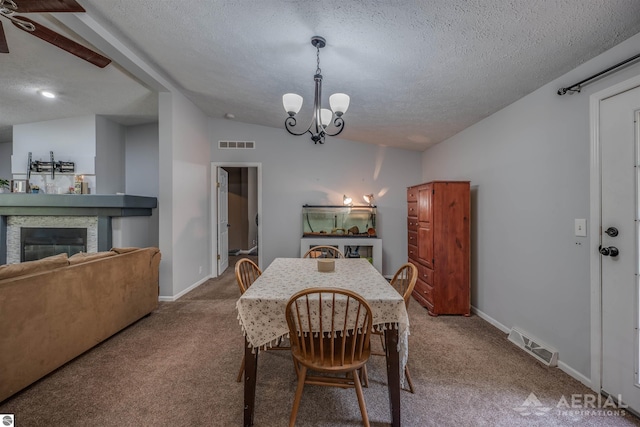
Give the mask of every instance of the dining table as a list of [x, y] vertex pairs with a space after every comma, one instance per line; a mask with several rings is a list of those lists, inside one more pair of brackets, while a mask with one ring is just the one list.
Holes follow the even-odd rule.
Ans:
[[285, 311], [288, 300], [297, 292], [312, 287], [348, 289], [363, 296], [372, 308], [374, 329], [384, 331], [389, 400], [392, 426], [397, 427], [401, 426], [400, 394], [408, 352], [409, 321], [403, 297], [392, 287], [384, 276], [365, 258], [349, 258], [335, 259], [335, 268], [330, 272], [319, 271], [318, 259], [310, 258], [276, 258], [241, 296], [236, 305], [239, 320], [245, 339], [244, 408], [244, 426], [253, 426], [257, 379], [257, 362], [260, 351], [276, 345], [289, 334]]

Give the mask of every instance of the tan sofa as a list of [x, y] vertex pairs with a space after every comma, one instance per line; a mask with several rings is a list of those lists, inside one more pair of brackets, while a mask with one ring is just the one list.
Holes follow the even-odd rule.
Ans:
[[36, 261], [0, 266], [0, 401], [4, 400], [151, 312], [157, 307], [159, 291], [159, 266], [161, 255], [157, 248], [115, 248], [110, 251], [96, 254], [77, 254], [68, 258], [66, 253]]

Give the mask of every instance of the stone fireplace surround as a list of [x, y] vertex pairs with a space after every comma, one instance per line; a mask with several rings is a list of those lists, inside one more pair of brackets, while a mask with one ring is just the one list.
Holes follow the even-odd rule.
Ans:
[[98, 216], [9, 216], [7, 220], [7, 243], [6, 264], [19, 263], [21, 256], [21, 228], [25, 227], [36, 228], [87, 228], [87, 239], [86, 244], [88, 253], [94, 252], [98, 252]]
[[87, 252], [105, 251], [111, 249], [112, 234], [111, 221], [113, 217], [138, 216], [152, 216], [152, 208], [157, 208], [157, 199], [152, 197], [125, 195], [55, 195], [4, 193], [0, 195], [0, 243], [0, 265], [9, 263], [20, 262], [20, 227], [28, 227], [87, 228]]

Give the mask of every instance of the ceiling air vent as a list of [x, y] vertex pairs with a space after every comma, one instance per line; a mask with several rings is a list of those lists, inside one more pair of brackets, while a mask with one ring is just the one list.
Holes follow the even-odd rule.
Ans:
[[223, 149], [254, 149], [255, 147], [255, 141], [219, 141], [219, 143], [218, 148]]
[[528, 334], [514, 327], [511, 330], [508, 336], [509, 340], [538, 360], [548, 366], [553, 367], [557, 366], [558, 352], [554, 349], [541, 342], [537, 339], [532, 337]]

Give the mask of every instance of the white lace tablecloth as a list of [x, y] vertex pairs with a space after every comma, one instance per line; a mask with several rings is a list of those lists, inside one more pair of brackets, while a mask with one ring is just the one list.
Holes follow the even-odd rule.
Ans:
[[276, 258], [261, 275], [237, 301], [238, 318], [246, 338], [250, 345], [258, 349], [273, 345], [281, 338], [289, 334], [285, 313], [286, 304], [292, 295], [301, 290], [313, 287], [331, 287], [347, 289], [356, 292], [367, 300], [373, 310], [373, 325], [383, 328], [387, 323], [396, 326], [399, 332], [398, 345], [402, 369], [401, 374], [402, 381], [408, 353], [409, 320], [403, 298], [373, 266], [365, 259], [335, 259], [335, 272], [317, 272], [317, 259], [291, 258]]

